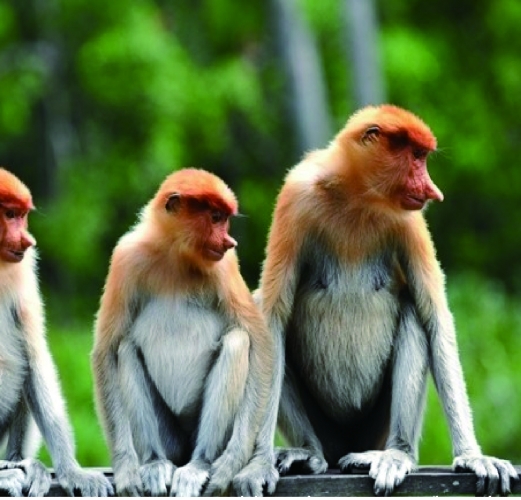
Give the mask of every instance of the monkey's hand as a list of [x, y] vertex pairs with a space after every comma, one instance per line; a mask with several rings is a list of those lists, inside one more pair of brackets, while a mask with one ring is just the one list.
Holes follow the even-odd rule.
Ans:
[[114, 496], [114, 491], [110, 482], [103, 473], [96, 471], [85, 471], [78, 467], [73, 467], [62, 471], [56, 471], [56, 475], [59, 482], [62, 487], [70, 496], [74, 496], [78, 495], [90, 497], [99, 497]]
[[279, 477], [279, 473], [273, 464], [273, 461], [261, 456], [255, 456], [249, 463], [233, 480], [233, 486], [237, 496], [249, 496], [254, 497], [261, 496], [265, 493], [272, 495], [275, 491]]
[[170, 489], [173, 474], [176, 468], [173, 463], [165, 459], [160, 459], [148, 463], [141, 466], [139, 469], [145, 495], [154, 497], [161, 496], [167, 496]]
[[193, 461], [182, 467], [177, 468], [173, 475], [170, 496], [189, 497], [200, 496], [203, 488], [209, 479], [210, 471], [210, 465], [208, 462], [201, 460]]
[[383, 451], [371, 451], [360, 453], [352, 453], [342, 457], [339, 461], [339, 466], [342, 471], [349, 472], [354, 468], [358, 468], [369, 469], [369, 476], [375, 480], [374, 489], [375, 495], [380, 496], [387, 496], [391, 495], [395, 488], [402, 483], [406, 475], [417, 467], [416, 462], [412, 456], [400, 450], [394, 449], [388, 449]]
[[22, 468], [25, 473], [25, 479], [24, 490], [28, 496], [41, 497], [47, 494], [51, 485], [51, 475], [43, 464], [39, 461], [31, 458], [28, 458], [16, 463], [16, 466]]
[[20, 497], [23, 496], [23, 490], [26, 484], [26, 476], [22, 469], [16, 468], [8, 468], [2, 467], [3, 470], [0, 471], [0, 491], [6, 492], [10, 496]]
[[276, 456], [276, 465], [281, 475], [288, 473], [290, 469], [298, 470], [298, 472], [317, 474], [324, 473], [327, 469], [328, 465], [321, 451], [304, 448], [278, 448], [275, 450]]
[[499, 494], [503, 495], [507, 495], [511, 492], [510, 485], [511, 479], [518, 479], [518, 475], [516, 471], [509, 461], [499, 459], [494, 457], [486, 456], [477, 453], [461, 454], [455, 458], [453, 464], [454, 471], [471, 471], [475, 473], [477, 477], [477, 495], [485, 496], [491, 496]]

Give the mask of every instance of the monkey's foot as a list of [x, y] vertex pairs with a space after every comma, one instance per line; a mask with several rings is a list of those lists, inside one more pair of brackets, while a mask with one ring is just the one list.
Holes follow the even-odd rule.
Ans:
[[51, 485], [51, 476], [47, 469], [40, 461], [30, 458], [17, 462], [17, 466], [21, 467], [25, 472], [26, 480], [24, 490], [28, 496], [41, 497], [47, 494]]
[[71, 496], [75, 496], [79, 495], [89, 497], [99, 497], [114, 496], [113, 488], [110, 482], [103, 473], [95, 471], [85, 471], [78, 467], [74, 467], [63, 471], [57, 471], [56, 475], [59, 482], [63, 489]]
[[280, 474], [284, 475], [290, 471], [290, 469], [296, 470], [299, 472], [315, 474], [324, 473], [327, 469], [328, 465], [322, 453], [316, 450], [311, 450], [304, 448], [278, 448], [275, 450], [276, 456], [276, 465]]
[[210, 465], [206, 462], [200, 460], [198, 461], [191, 462], [184, 466], [176, 469], [173, 475], [170, 496], [191, 497], [200, 496], [203, 488], [209, 479]]
[[0, 490], [6, 491], [9, 496], [19, 497], [23, 496], [23, 490], [26, 484], [26, 476], [22, 470], [17, 468], [11, 469], [0, 470]]
[[235, 458], [233, 454], [225, 451], [221, 456], [214, 461], [211, 467], [210, 478], [209, 482], [205, 489], [204, 496], [223, 496], [229, 491], [233, 478], [241, 469], [243, 465], [242, 461]]
[[252, 497], [263, 496], [265, 492], [271, 496], [275, 491], [279, 478], [279, 473], [273, 464], [271, 460], [263, 457], [254, 457], [244, 469], [240, 473], [236, 475], [233, 481], [233, 486], [237, 496], [248, 496]]
[[119, 496], [130, 497], [143, 496], [143, 486], [139, 470], [137, 464], [131, 464], [127, 462], [124, 462], [117, 465], [114, 469], [114, 481], [116, 489], [116, 494]]
[[380, 496], [387, 496], [391, 495], [395, 488], [402, 483], [406, 475], [416, 468], [416, 462], [410, 455], [402, 451], [394, 449], [389, 449], [382, 451], [371, 451], [360, 453], [352, 453], [342, 457], [339, 461], [339, 466], [342, 471], [349, 472], [355, 467], [369, 469], [369, 476], [375, 480], [374, 489], [375, 495]]
[[507, 495], [511, 492], [510, 485], [511, 479], [518, 479], [518, 475], [514, 468], [509, 461], [503, 460], [497, 458], [474, 453], [476, 454], [463, 454], [454, 458], [453, 467], [455, 471], [469, 470], [475, 473], [477, 477], [477, 495], [485, 496], [493, 496], [498, 494]]
[[150, 496], [167, 496], [172, 480], [173, 474], [176, 468], [173, 463], [165, 459], [161, 459], [142, 465], [139, 469], [145, 495]]

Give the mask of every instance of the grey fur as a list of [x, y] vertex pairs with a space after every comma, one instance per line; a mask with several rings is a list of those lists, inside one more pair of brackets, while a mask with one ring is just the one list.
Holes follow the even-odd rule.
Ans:
[[[248, 418], [241, 425], [242, 405], [248, 373], [249, 335], [240, 328], [234, 327], [215, 303], [212, 293], [202, 292], [198, 295], [151, 297], [138, 311], [116, 353], [109, 355], [95, 348], [93, 358], [98, 384], [100, 413], [104, 416], [106, 433], [112, 452], [116, 486], [118, 495], [139, 495], [145, 492], [156, 495], [197, 496], [201, 494], [205, 485], [217, 492], [226, 487], [250, 457], [245, 433], [256, 435]], [[227, 463], [227, 444], [232, 437], [232, 428], [239, 433], [232, 450], [233, 464]]]
[[[295, 269], [289, 271], [277, 305], [268, 319], [272, 330], [282, 344], [285, 360], [285, 375], [282, 387], [274, 385], [273, 390], [282, 392], [277, 423], [293, 448], [277, 451], [277, 462], [281, 474], [291, 469], [319, 473], [338, 462], [342, 470], [348, 471], [355, 467], [367, 467], [375, 481], [375, 494], [389, 494], [403, 481], [405, 474], [415, 468], [424, 408], [427, 376], [430, 367], [448, 420], [454, 447], [454, 467], [473, 470], [478, 476], [477, 493], [509, 493], [509, 479], [518, 476], [509, 462], [482, 455], [474, 434], [471, 413], [456, 345], [454, 325], [444, 294], [435, 298], [429, 296], [425, 287], [409, 264], [409, 258], [397, 243], [389, 240], [381, 250], [354, 263], [338, 260], [322, 235], [307, 234], [303, 241]], [[270, 422], [265, 422], [264, 433], [272, 432], [275, 410], [272, 405]], [[407, 288], [401, 287], [400, 273], [405, 273]], [[276, 379], [280, 380], [283, 371], [280, 367]]]

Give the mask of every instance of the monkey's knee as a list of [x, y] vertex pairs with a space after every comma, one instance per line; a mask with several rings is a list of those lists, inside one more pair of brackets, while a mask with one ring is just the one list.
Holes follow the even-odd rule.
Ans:
[[245, 331], [236, 329], [228, 333], [223, 339], [222, 352], [226, 357], [234, 359], [240, 359], [248, 355], [250, 345], [250, 341], [249, 336]]

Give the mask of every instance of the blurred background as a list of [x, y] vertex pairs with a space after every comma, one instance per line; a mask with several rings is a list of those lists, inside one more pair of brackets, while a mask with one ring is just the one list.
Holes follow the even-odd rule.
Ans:
[[[280, 0], [237, 2], [233, 0], [111, 0], [0, 0], [0, 163], [13, 171], [31, 188], [38, 209], [29, 220], [41, 253], [40, 278], [47, 307], [49, 342], [59, 370], [76, 435], [78, 459], [85, 466], [109, 465], [108, 454], [94, 411], [89, 356], [92, 344], [92, 326], [112, 250], [118, 238], [135, 222], [137, 213], [169, 172], [185, 166], [201, 166], [221, 176], [237, 193], [244, 217], [232, 222], [243, 273], [251, 288], [257, 285], [274, 200], [287, 170], [309, 149], [325, 146], [354, 110], [367, 103], [389, 102], [409, 109], [427, 121], [438, 138], [439, 150], [429, 161], [430, 174], [445, 195], [445, 202], [430, 206], [427, 216], [447, 279], [449, 296], [458, 327], [459, 343], [479, 440], [485, 452], [521, 463], [521, 402], [519, 397], [521, 337], [521, 232], [521, 169], [519, 163], [521, 132], [521, 3], [516, 0], [393, 0]], [[421, 464], [450, 464], [451, 447], [445, 421], [431, 384], [420, 458]]]

